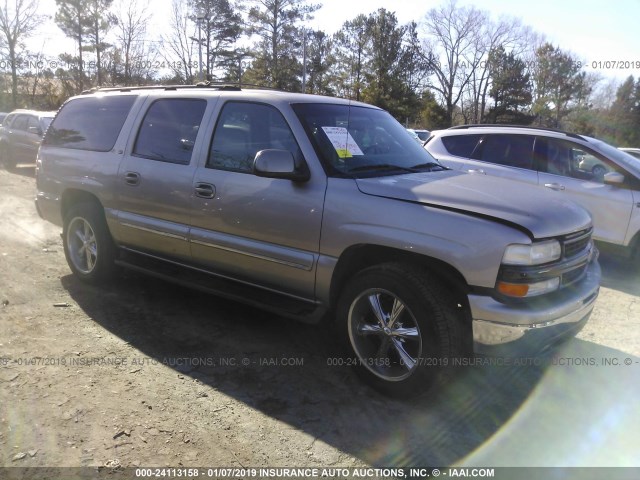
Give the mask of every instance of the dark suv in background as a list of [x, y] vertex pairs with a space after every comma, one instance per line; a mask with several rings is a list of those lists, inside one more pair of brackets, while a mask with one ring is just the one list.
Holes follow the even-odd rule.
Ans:
[[15, 110], [6, 116], [0, 128], [0, 162], [8, 169], [14, 169], [18, 163], [35, 163], [39, 146], [46, 131], [49, 125], [52, 121], [56, 112], [46, 112], [30, 110]]

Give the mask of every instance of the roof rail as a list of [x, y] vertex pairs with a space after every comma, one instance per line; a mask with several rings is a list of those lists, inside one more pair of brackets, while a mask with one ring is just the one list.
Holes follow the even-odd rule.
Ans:
[[81, 94], [90, 94], [98, 92], [125, 92], [143, 90], [163, 90], [167, 91], [187, 89], [197, 89], [208, 88], [220, 91], [240, 91], [244, 88], [253, 88], [269, 90], [278, 90], [270, 87], [242, 83], [243, 85], [223, 82], [200, 82], [194, 85], [187, 84], [179, 85], [156, 85], [134, 86], [97, 87], [83, 91]]
[[475, 128], [481, 128], [485, 127], [489, 128], [502, 127], [528, 129], [546, 131], [558, 133], [563, 134], [569, 137], [578, 139], [587, 140], [582, 136], [575, 133], [545, 127], [541, 127], [529, 125], [496, 124], [468, 124], [466, 125], [461, 125], [447, 128], [449, 130], [453, 130]]

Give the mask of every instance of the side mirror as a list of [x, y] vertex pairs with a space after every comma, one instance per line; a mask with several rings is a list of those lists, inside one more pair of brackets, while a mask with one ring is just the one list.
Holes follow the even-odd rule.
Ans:
[[609, 172], [604, 175], [604, 183], [608, 185], [614, 185], [614, 186], [623, 184], [625, 180], [625, 179], [624, 175], [618, 172]]
[[253, 167], [253, 173], [257, 176], [269, 178], [289, 179], [293, 181], [302, 182], [309, 180], [310, 175], [306, 164], [301, 168], [296, 166], [294, 157], [290, 151], [277, 149], [266, 149], [258, 152], [254, 160]]

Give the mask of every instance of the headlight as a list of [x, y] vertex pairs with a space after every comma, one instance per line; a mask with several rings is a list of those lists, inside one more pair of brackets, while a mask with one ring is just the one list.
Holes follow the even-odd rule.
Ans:
[[506, 265], [538, 265], [547, 263], [561, 258], [561, 248], [560, 243], [556, 240], [549, 240], [528, 245], [522, 244], [516, 244], [508, 245], [503, 256], [502, 263]]

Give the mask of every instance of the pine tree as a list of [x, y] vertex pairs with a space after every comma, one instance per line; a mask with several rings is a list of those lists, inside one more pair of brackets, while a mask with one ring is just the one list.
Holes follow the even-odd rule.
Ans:
[[91, 18], [87, 13], [84, 0], [56, 0], [57, 10], [55, 17], [55, 21], [66, 36], [70, 37], [76, 41], [78, 48], [77, 66], [78, 76], [75, 80], [77, 91], [83, 91], [85, 84], [85, 72], [83, 58], [83, 51], [86, 46], [91, 25]]
[[300, 24], [304, 21], [310, 19], [319, 6], [309, 4], [304, 0], [252, 0], [248, 16], [248, 22], [250, 26], [250, 33], [257, 35], [259, 39], [255, 47], [256, 53], [253, 63], [246, 75], [250, 82], [290, 91], [300, 91], [301, 87], [300, 79], [302, 71], [300, 60], [303, 40]]
[[492, 87], [489, 94], [494, 100], [494, 106], [490, 109], [487, 119], [490, 123], [525, 124], [530, 124], [534, 118], [526, 113], [532, 100], [530, 77], [525, 71], [525, 63], [511, 52], [507, 54], [502, 46], [501, 46], [490, 53], [489, 58], [490, 70], [492, 78]]

